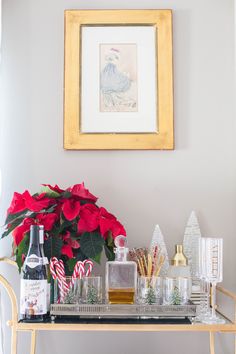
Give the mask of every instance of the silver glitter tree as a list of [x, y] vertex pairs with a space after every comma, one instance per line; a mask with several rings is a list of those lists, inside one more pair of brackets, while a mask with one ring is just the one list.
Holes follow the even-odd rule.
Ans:
[[198, 277], [198, 263], [199, 259], [198, 254], [198, 248], [199, 240], [201, 237], [201, 233], [197, 217], [194, 211], [192, 211], [188, 220], [184, 235], [183, 245], [184, 253], [186, 256], [191, 270], [191, 274], [193, 278], [194, 279]]
[[155, 227], [151, 242], [150, 247], [150, 251], [152, 251], [156, 245], [158, 248], [158, 252], [162, 252], [161, 253], [165, 258], [165, 260], [160, 271], [160, 276], [166, 276], [169, 266], [169, 260], [166, 245], [164, 239], [164, 237], [158, 224]]

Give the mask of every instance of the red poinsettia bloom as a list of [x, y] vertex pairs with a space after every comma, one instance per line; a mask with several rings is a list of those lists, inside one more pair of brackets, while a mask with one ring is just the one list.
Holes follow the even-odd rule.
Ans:
[[126, 232], [122, 224], [117, 220], [115, 220], [111, 225], [111, 230], [113, 238], [115, 238], [119, 235], [121, 235], [126, 236]]
[[45, 231], [50, 231], [53, 227], [55, 223], [58, 218], [57, 214], [53, 213], [48, 214], [42, 213], [38, 214], [36, 216], [37, 223], [44, 226]]
[[62, 210], [64, 215], [67, 220], [71, 221], [75, 219], [79, 214], [81, 208], [80, 203], [79, 201], [76, 201], [72, 199], [66, 199], [62, 206]]
[[80, 212], [80, 219], [78, 223], [78, 232], [80, 233], [89, 232], [93, 231], [97, 229], [99, 225], [99, 209], [93, 204], [86, 204], [82, 206]]
[[27, 209], [34, 212], [38, 212], [43, 209], [48, 207], [54, 201], [50, 198], [45, 198], [45, 194], [44, 193], [34, 197], [30, 195], [30, 194], [27, 190], [22, 194], [20, 194], [15, 192], [10, 206], [7, 211], [8, 214], [12, 214], [17, 213], [23, 211]]
[[117, 237], [118, 235], [122, 235], [126, 236], [126, 232], [124, 228], [118, 221], [115, 216], [110, 213], [108, 213], [106, 209], [102, 207], [100, 209], [100, 213], [99, 224], [101, 233], [104, 238], [108, 237], [107, 236], [108, 231], [111, 231], [112, 233], [113, 238]]
[[74, 254], [73, 256], [73, 251], [71, 246], [67, 244], [66, 244], [62, 246], [61, 253], [62, 255], [66, 255], [68, 258], [73, 258]]
[[46, 194], [47, 193], [42, 193], [38, 195], [36, 195], [33, 197], [37, 200], [41, 200], [44, 199], [44, 198]]
[[101, 207], [100, 209], [100, 213], [99, 224], [101, 233], [103, 237], [105, 236], [107, 232], [111, 229], [111, 225], [114, 220], [116, 220], [115, 216], [107, 212], [107, 210], [105, 208]]
[[25, 205], [27, 209], [34, 212], [38, 212], [48, 207], [51, 202], [51, 198], [45, 198], [41, 199], [42, 197], [43, 196], [38, 196], [37, 199], [30, 195], [31, 194], [27, 191], [26, 191], [21, 195], [23, 196], [25, 201]]
[[26, 209], [25, 202], [24, 198], [23, 198], [22, 194], [15, 192], [14, 191], [13, 199], [12, 199], [10, 207], [7, 210], [7, 215], [12, 214], [14, 214], [25, 210]]
[[29, 232], [30, 228], [31, 225], [35, 224], [35, 220], [31, 218], [25, 218], [22, 225], [19, 226], [14, 229], [12, 233], [14, 242], [15, 245], [18, 246], [20, 244], [24, 237], [27, 232]]
[[[64, 261], [66, 261], [69, 267], [68, 260], [74, 257], [82, 259], [91, 255], [88, 248], [88, 244], [85, 239], [86, 233], [93, 232], [98, 232], [100, 244], [93, 244], [94, 261], [97, 261], [97, 256], [101, 251], [101, 247], [104, 243], [101, 237], [108, 243], [108, 235], [110, 235], [115, 239], [119, 234], [126, 235], [125, 229], [113, 214], [109, 213], [105, 208], [99, 208], [96, 203], [97, 197], [92, 194], [85, 188], [84, 183], [80, 183], [68, 188], [64, 190], [57, 185], [44, 184], [43, 192], [31, 195], [27, 189], [22, 194], [18, 193], [14, 193], [8, 212], [5, 225], [5, 229], [2, 238], [11, 233], [13, 237], [13, 252], [18, 255], [18, 260], [22, 257], [22, 262], [18, 262], [21, 269], [24, 258], [20, 244], [25, 237], [28, 239], [31, 224], [43, 225], [48, 239], [58, 237], [61, 244], [60, 252]], [[55, 253], [54, 245], [52, 244], [51, 254]], [[109, 245], [112, 249], [113, 243], [109, 238]], [[19, 213], [19, 218], [16, 223], [14, 219]], [[84, 242], [80, 241], [82, 236]]]
[[65, 191], [62, 189], [57, 185], [53, 186], [49, 184], [43, 184], [41, 185], [46, 186], [50, 188], [51, 190], [60, 194]]
[[70, 188], [69, 187], [69, 191], [73, 194], [71, 195], [78, 197], [80, 199], [84, 199], [89, 200], [95, 202], [96, 202], [98, 198], [93, 195], [89, 192], [89, 190], [84, 187], [84, 183], [80, 184], [77, 184]]
[[62, 238], [65, 243], [69, 245], [74, 249], [76, 249], [80, 248], [80, 245], [78, 241], [71, 238], [71, 235], [69, 231], [67, 231], [63, 236], [62, 234]]

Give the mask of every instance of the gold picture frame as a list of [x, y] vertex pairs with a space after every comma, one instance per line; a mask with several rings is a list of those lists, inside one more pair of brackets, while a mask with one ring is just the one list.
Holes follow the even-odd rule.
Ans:
[[[144, 150], [150, 150], [161, 149], [170, 150], [174, 148], [173, 100], [173, 79], [172, 56], [172, 10], [65, 10], [65, 61], [64, 84], [64, 148], [71, 150], [133, 150], [137, 149]], [[82, 29], [86, 26], [154, 26], [156, 42], [156, 78], [157, 82], [156, 97], [157, 103], [156, 116], [158, 129], [154, 132], [122, 132], [89, 133], [81, 131], [81, 65]]]

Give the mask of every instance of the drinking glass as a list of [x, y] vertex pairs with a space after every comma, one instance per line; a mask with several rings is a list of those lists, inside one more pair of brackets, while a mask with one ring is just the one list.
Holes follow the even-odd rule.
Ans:
[[203, 322], [204, 318], [209, 316], [210, 308], [210, 283], [204, 279], [202, 277], [200, 280], [200, 294], [199, 303], [197, 307], [197, 315], [194, 319], [195, 322]]
[[156, 304], [160, 305], [162, 300], [162, 278], [160, 277], [153, 276], [149, 277], [145, 276], [140, 276], [138, 279], [138, 303], [141, 304], [150, 304], [148, 305]]
[[166, 277], [164, 280], [164, 294], [163, 301], [165, 305], [183, 305], [187, 304], [191, 295], [191, 282], [189, 278], [182, 277], [178, 277], [174, 278]]
[[72, 277], [70, 276], [66, 276], [64, 281], [57, 280], [59, 279], [54, 280], [54, 301], [55, 303], [68, 304], [74, 304], [78, 302], [78, 286], [77, 282], [73, 283], [72, 282]]
[[102, 278], [99, 276], [90, 276], [88, 277], [84, 277], [82, 280], [82, 302], [88, 304], [97, 304], [102, 302]]
[[210, 308], [210, 285], [209, 281], [205, 278], [205, 272], [204, 268], [206, 264], [205, 255], [205, 238], [201, 238], [199, 239], [198, 248], [198, 257], [197, 272], [196, 276], [200, 279], [200, 300], [199, 304], [197, 308], [197, 315], [195, 318], [195, 322], [201, 322], [205, 319], [204, 318], [209, 316]]
[[223, 238], [202, 238], [200, 242], [200, 246], [199, 250], [201, 254], [200, 255], [200, 265], [202, 277], [204, 279], [211, 284], [212, 288], [212, 308], [211, 312], [203, 316], [202, 322], [208, 324], [221, 324], [225, 323], [225, 320], [216, 315], [216, 284], [222, 281], [223, 261]]

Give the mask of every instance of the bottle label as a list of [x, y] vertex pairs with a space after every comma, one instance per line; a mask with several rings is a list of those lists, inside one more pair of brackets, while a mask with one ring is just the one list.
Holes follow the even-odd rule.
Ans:
[[35, 254], [32, 254], [26, 258], [25, 263], [28, 267], [33, 269], [34, 268], [35, 268], [40, 265], [43, 265], [43, 258], [39, 257]]
[[29, 280], [21, 279], [20, 305], [20, 313], [24, 315], [33, 316], [38, 315], [42, 315], [47, 313], [47, 290], [48, 286], [47, 284], [47, 280]]

